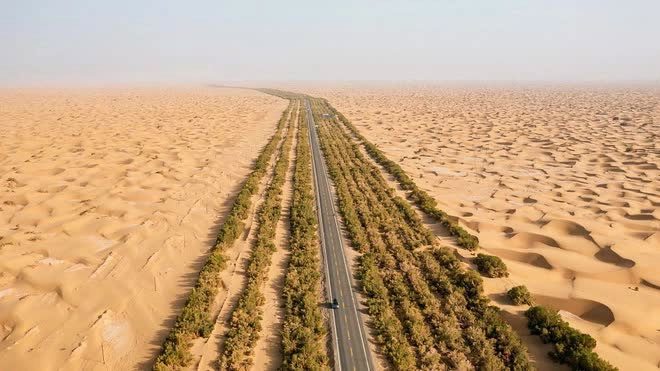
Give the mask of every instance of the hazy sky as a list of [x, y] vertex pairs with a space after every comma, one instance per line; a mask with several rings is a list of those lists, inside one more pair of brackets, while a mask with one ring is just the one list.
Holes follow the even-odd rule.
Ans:
[[150, 1], [128, 0], [98, 1], [0, 0], [0, 85], [83, 83], [106, 83], [209, 82], [239, 80], [638, 80], [660, 80], [660, 0], [519, 0], [445, 1], [439, 0], [375, 1], [247, 1]]

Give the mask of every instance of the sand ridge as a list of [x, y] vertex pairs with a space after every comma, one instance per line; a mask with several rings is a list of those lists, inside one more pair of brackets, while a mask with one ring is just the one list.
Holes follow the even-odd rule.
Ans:
[[486, 287], [495, 298], [514, 284], [526, 284], [538, 302], [559, 309], [573, 325], [593, 335], [599, 342], [596, 352], [623, 369], [655, 369], [660, 362], [660, 275], [656, 267], [660, 259], [660, 153], [656, 144], [660, 130], [659, 90], [648, 88], [538, 87], [451, 88], [435, 86], [315, 88], [311, 94], [324, 96], [353, 122], [363, 134], [412, 175], [420, 186], [436, 197], [442, 207], [478, 235], [486, 252], [503, 257], [512, 275], [508, 280], [485, 280]]
[[0, 91], [0, 229], [0, 365], [39, 369], [97, 369], [147, 366], [156, 354], [203, 261], [204, 254], [213, 243], [218, 222], [250, 168], [252, 161], [271, 134], [287, 101], [248, 90], [207, 88], [153, 88], [145, 89], [18, 90]]

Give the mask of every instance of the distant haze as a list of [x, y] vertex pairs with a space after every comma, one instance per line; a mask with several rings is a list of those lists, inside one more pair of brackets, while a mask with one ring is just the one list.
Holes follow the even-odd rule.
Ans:
[[660, 81], [660, 0], [648, 0], [461, 1], [421, 0], [393, 1], [131, 1], [22, 1], [2, 0], [0, 15], [0, 86], [55, 84], [190, 83], [248, 80], [257, 81], [399, 80], [596, 81]]

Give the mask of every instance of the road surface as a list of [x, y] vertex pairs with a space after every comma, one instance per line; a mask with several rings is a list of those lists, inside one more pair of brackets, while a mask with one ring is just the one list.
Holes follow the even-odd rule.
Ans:
[[330, 190], [329, 177], [321, 151], [309, 100], [305, 99], [309, 129], [310, 142], [312, 150], [312, 159], [322, 250], [327, 285], [328, 303], [335, 297], [339, 303], [339, 309], [329, 309], [335, 368], [337, 370], [374, 370], [371, 354], [369, 350], [366, 332], [357, 308], [357, 301], [354, 296], [350, 271], [344, 251], [339, 224], [337, 220], [338, 216], [335, 212], [334, 201]]

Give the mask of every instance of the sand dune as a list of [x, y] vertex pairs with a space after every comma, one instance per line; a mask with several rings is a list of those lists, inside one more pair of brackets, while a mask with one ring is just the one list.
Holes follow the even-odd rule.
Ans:
[[[442, 207], [478, 235], [485, 250], [504, 259], [512, 275], [506, 279], [486, 279], [486, 289], [496, 297], [515, 284], [526, 284], [538, 301], [558, 309], [570, 323], [598, 339], [597, 353], [622, 369], [656, 369], [660, 363], [660, 224], [660, 152], [657, 144], [660, 131], [660, 88], [543, 87], [512, 87], [472, 88], [421, 86], [343, 86], [308, 89], [314, 94], [324, 96], [392, 159], [398, 161], [419, 185], [436, 197]], [[503, 306], [513, 314], [520, 309]]]
[[287, 102], [254, 91], [204, 88], [170, 88], [162, 89], [84, 90], [49, 91], [25, 90], [0, 91], [0, 289], [0, 363], [3, 369], [113, 369], [145, 367], [154, 357], [215, 237], [216, 226], [261, 146], [265, 144]]

